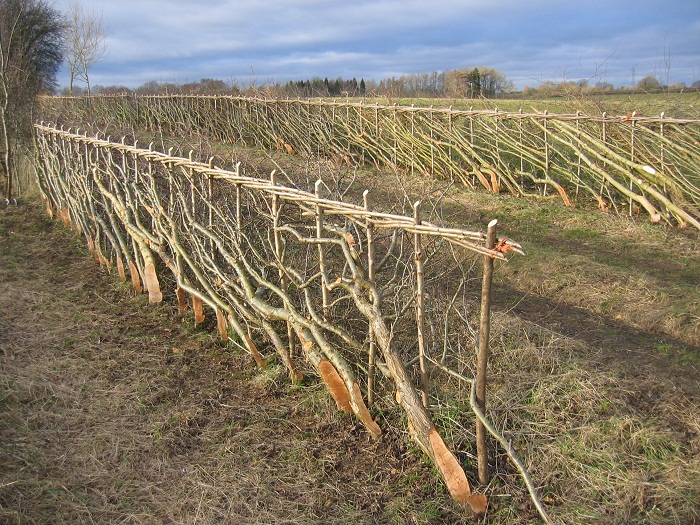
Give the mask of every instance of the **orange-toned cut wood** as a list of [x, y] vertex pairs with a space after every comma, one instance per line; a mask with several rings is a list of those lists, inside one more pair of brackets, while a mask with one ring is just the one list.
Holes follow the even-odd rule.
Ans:
[[256, 363], [259, 368], [265, 368], [268, 364], [268, 360], [263, 359], [251, 337], [249, 335], [245, 335], [245, 339], [246, 345], [250, 351]]
[[434, 459], [453, 499], [459, 503], [469, 505], [472, 511], [475, 516], [481, 516], [486, 512], [487, 502], [486, 496], [482, 494], [472, 495], [471, 489], [465, 473], [455, 456], [449, 451], [435, 428], [433, 426], [428, 433], [429, 442], [433, 450]]
[[220, 337], [222, 341], [228, 341], [228, 331], [225, 317], [223, 312], [218, 308], [216, 308], [217, 326], [218, 332], [219, 330]]
[[147, 288], [149, 296], [149, 302], [154, 304], [162, 302], [162, 295], [154, 264], [150, 262], [145, 265], [144, 272], [144, 277], [147, 284]]
[[564, 203], [567, 207], [571, 207], [571, 202], [568, 196], [568, 195], [562, 186], [557, 183], [553, 181], [552, 182], [552, 183], [555, 187], [559, 193]]
[[203, 304], [201, 299], [197, 296], [193, 294], [192, 296], [192, 300], [194, 315], [194, 322], [195, 326], [203, 322], [205, 318], [203, 311]]
[[333, 365], [327, 360], [321, 360], [318, 366], [318, 370], [330, 393], [337, 405], [338, 409], [349, 414], [353, 412], [350, 401], [350, 394], [342, 379]]
[[129, 264], [129, 268], [131, 277], [132, 284], [137, 293], [141, 293], [143, 290], [138, 270], [134, 262], [130, 260]]
[[89, 250], [96, 262], [100, 262], [96, 252], [96, 249], [94, 241], [90, 236], [86, 236], [86, 240], [88, 245]]
[[71, 222], [70, 213], [67, 207], [63, 208], [58, 209], [58, 215], [59, 217], [65, 225], [70, 227], [71, 226]]
[[348, 232], [345, 233], [345, 237], [347, 244], [351, 247], [357, 246], [357, 242], [356, 242], [352, 233], [348, 231]]
[[188, 307], [185, 290], [179, 287], [176, 290], [176, 294], [178, 302], [178, 310], [180, 315], [184, 315], [186, 312]]
[[351, 396], [351, 403], [355, 413], [365, 426], [374, 438], [379, 438], [382, 433], [381, 429], [377, 423], [373, 419], [363, 400], [360, 388], [358, 383], [354, 382], [352, 387]]
[[103, 255], [101, 251], [101, 249], [98, 243], [96, 243], [95, 246], [96, 253], [96, 257], [98, 262], [101, 266], [105, 266], [109, 268], [111, 268], [111, 264], [109, 262]]
[[490, 175], [492, 190], [493, 191], [497, 193], [501, 192], [500, 191], [500, 188], [498, 178], [494, 170], [487, 170]]
[[473, 173], [475, 174], [481, 183], [487, 190], [491, 191], [493, 189], [492, 188], [489, 182], [484, 176], [483, 173], [479, 170], [475, 170]]
[[125, 267], [124, 266], [121, 256], [117, 255], [116, 260], [117, 269], [118, 273], [119, 276], [122, 281], [126, 281]]

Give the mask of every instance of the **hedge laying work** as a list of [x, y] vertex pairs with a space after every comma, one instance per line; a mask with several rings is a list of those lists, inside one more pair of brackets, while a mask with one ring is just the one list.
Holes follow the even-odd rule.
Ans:
[[286, 150], [289, 154], [324, 155], [352, 165], [373, 163], [428, 176], [452, 177], [470, 187], [481, 187], [494, 192], [507, 191], [515, 195], [534, 196], [558, 195], [566, 205], [588, 199], [603, 209], [629, 214], [646, 213], [652, 221], [700, 228], [700, 120], [642, 116], [635, 113], [624, 116], [534, 113], [443, 109], [358, 103], [303, 100], [278, 100], [222, 96], [128, 96], [46, 97], [42, 102], [44, 119], [81, 125], [89, 121], [101, 129], [114, 125], [118, 127], [159, 129], [169, 132], [200, 133], [215, 139], [246, 146]]
[[[490, 282], [494, 261], [525, 253], [517, 242], [496, 235], [496, 220], [483, 232], [440, 226], [421, 219], [421, 202], [415, 202], [413, 217], [373, 211], [369, 190], [360, 206], [326, 198], [324, 181], [318, 180], [313, 194], [281, 184], [275, 171], [268, 180], [243, 176], [237, 167], [231, 172], [203, 162], [126, 144], [112, 142], [42, 124], [36, 126], [37, 176], [48, 210], [83, 235], [96, 260], [149, 296], [150, 303], [160, 303], [168, 289], [174, 291], [181, 315], [193, 315], [195, 325], [214, 318], [222, 340], [248, 354], [260, 369], [280, 362], [292, 382], [302, 382], [306, 374], [320, 377], [340, 410], [354, 415], [374, 439], [382, 435], [380, 411], [401, 407], [411, 439], [433, 461], [453, 498], [479, 516], [487, 510], [486, 495], [473, 493], [462, 465], [434, 422], [432, 410], [449, 402], [455, 393], [442, 378], [458, 379], [469, 399], [461, 408], [474, 413], [479, 481], [489, 483], [486, 433], [493, 435], [520, 473], [544, 522], [551, 523], [529, 474], [511, 446], [486, 418], [486, 374], [489, 340]], [[471, 273], [481, 260], [483, 266], [481, 307], [476, 317], [466, 291]], [[472, 377], [464, 362], [478, 350], [477, 368]]]

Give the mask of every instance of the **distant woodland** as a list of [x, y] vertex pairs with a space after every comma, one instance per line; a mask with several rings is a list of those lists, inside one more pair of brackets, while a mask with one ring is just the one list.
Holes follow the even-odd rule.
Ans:
[[[682, 84], [665, 84], [654, 75], [644, 77], [632, 87], [617, 87], [607, 82], [584, 79], [561, 82], [544, 81], [525, 86], [519, 92], [503, 72], [487, 67], [474, 67], [438, 72], [410, 74], [381, 80], [349, 79], [338, 77], [334, 79], [315, 77], [304, 80], [291, 80], [285, 83], [271, 82], [261, 82], [255, 77], [245, 82], [206, 78], [196, 82], [180, 83], [149, 81], [134, 89], [123, 86], [95, 86], [91, 92], [98, 94], [110, 94], [131, 93], [142, 95], [187, 94], [213, 95], [218, 94], [267, 96], [287, 98], [328, 97], [370, 97], [397, 98], [410, 97], [433, 98], [455, 97], [462, 98], [492, 98], [515, 97], [535, 98], [541, 96], [629, 93], [655, 93], [700, 90], [700, 80], [689, 86]], [[79, 95], [84, 94], [80, 86], [73, 86], [73, 94]], [[68, 87], [61, 94], [68, 95]]]

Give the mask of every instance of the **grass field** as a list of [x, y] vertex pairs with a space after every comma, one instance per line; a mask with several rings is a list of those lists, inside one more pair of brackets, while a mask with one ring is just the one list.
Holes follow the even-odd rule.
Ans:
[[[510, 112], [517, 112], [521, 110], [525, 113], [546, 111], [561, 114], [573, 114], [579, 111], [583, 114], [592, 115], [601, 115], [606, 112], [610, 115], [626, 115], [636, 111], [639, 115], [650, 116], [658, 116], [663, 112], [666, 117], [687, 118], [700, 119], [700, 91], [678, 93], [658, 94], [629, 94], [619, 93], [607, 95], [583, 95], [558, 96], [524, 99], [519, 98], [479, 99], [462, 99], [401, 98], [391, 99], [380, 98], [362, 99], [365, 103], [412, 105], [419, 107], [451, 108], [465, 110], [496, 110]], [[347, 98], [331, 100], [348, 102]]]
[[[245, 355], [216, 341], [213, 325], [195, 331], [188, 320], [178, 319], [174, 296], [162, 307], [154, 307], [96, 266], [73, 233], [44, 217], [37, 201], [20, 199], [20, 207], [0, 208], [0, 327], [5, 335], [0, 344], [0, 521], [8, 523], [417, 523], [470, 523], [469, 513], [450, 502], [432, 466], [410, 442], [399, 411], [376, 414], [387, 434], [373, 443], [355, 421], [338, 414], [322, 385], [291, 386], [277, 365], [259, 373]], [[700, 239], [697, 231], [675, 229], [593, 210], [566, 208], [553, 199], [527, 201], [503, 195], [470, 192], [447, 181], [432, 181], [395, 173], [359, 172], [352, 195], [372, 187], [373, 201], [388, 206], [397, 199], [433, 201], [445, 222], [480, 229], [494, 217], [499, 219], [499, 232], [522, 243], [528, 255], [496, 266], [489, 415], [524, 459], [556, 524], [691, 524], [700, 521]], [[540, 524], [522, 483], [503, 451], [494, 447], [492, 483], [477, 489], [489, 495], [490, 505], [484, 524]], [[221, 157], [243, 160], [246, 173], [263, 175], [280, 168], [302, 187], [321, 174], [328, 181], [348, 176], [345, 167], [200, 142]], [[439, 387], [454, 393], [452, 406], [434, 411], [437, 426], [455, 448], [471, 480], [476, 480], [473, 422], [462, 384], [447, 381]], [[188, 151], [187, 137], [171, 144]]]

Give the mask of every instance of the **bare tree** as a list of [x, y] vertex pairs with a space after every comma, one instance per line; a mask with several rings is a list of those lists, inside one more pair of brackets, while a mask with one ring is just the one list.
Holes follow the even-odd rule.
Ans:
[[0, 175], [5, 181], [5, 199], [11, 200], [13, 196], [13, 180], [17, 147], [31, 136], [31, 118], [33, 106], [38, 94], [52, 90], [55, 86], [55, 77], [62, 60], [63, 17], [44, 0], [0, 0], [0, 153]]
[[88, 97], [91, 93], [90, 88], [89, 71], [97, 62], [105, 56], [106, 50], [106, 33], [103, 22], [102, 15], [97, 13], [93, 10], [89, 12], [84, 11], [82, 5], [75, 0], [69, 4], [69, 18], [66, 37], [67, 45], [66, 61], [69, 67], [69, 94], [73, 95], [73, 86], [76, 79], [86, 82]]

